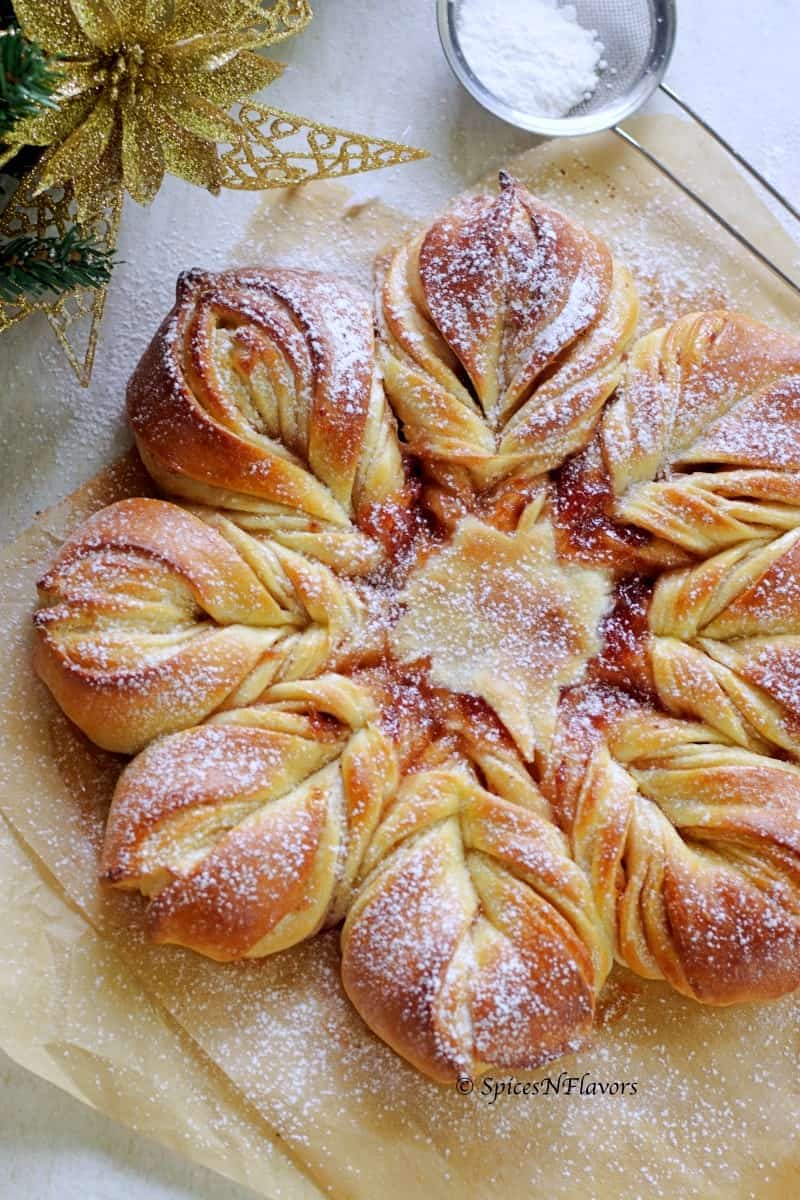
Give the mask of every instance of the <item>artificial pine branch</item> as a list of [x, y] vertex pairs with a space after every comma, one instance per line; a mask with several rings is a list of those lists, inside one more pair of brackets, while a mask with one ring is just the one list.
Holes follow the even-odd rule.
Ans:
[[[111, 251], [105, 250], [76, 226], [59, 235], [41, 237], [21, 235], [0, 243], [0, 301], [15, 303], [27, 297], [37, 298], [48, 293], [61, 294], [79, 287], [98, 288], [108, 282], [114, 263]], [[51, 95], [60, 79], [57, 67], [38, 45], [25, 37], [14, 19], [13, 8], [8, 0], [0, 0], [0, 141], [18, 121], [35, 113], [43, 107], [58, 107]], [[28, 169], [41, 151], [23, 149], [4, 170], [16, 175]]]
[[58, 83], [59, 77], [51, 61], [37, 44], [28, 40], [17, 25], [12, 25], [0, 32], [0, 140], [21, 119], [33, 114], [42, 107], [58, 107], [51, 95]]
[[80, 287], [97, 288], [108, 282], [114, 265], [112, 252], [102, 249], [89, 237], [83, 237], [78, 227], [72, 227], [62, 236], [43, 237], [21, 236], [11, 239], [0, 247], [0, 300], [14, 302], [25, 296], [38, 297], [48, 292], [61, 293]]

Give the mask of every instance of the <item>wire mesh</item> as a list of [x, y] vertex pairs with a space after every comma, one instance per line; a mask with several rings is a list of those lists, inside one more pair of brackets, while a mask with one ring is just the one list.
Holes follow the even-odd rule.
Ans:
[[596, 90], [564, 117], [554, 118], [526, 112], [493, 94], [466, 59], [460, 47], [458, 14], [462, 0], [437, 0], [439, 29], [446, 57], [456, 75], [477, 100], [492, 112], [513, 124], [549, 136], [591, 133], [613, 126], [640, 107], [660, 82], [671, 56], [675, 33], [675, 0], [572, 0], [579, 23], [585, 28], [595, 30], [604, 47], [602, 68]]

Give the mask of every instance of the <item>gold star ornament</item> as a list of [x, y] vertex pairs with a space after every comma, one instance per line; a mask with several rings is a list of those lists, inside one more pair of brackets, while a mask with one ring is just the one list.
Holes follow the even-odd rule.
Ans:
[[[262, 134], [251, 121], [245, 125], [230, 109], [280, 76], [283, 67], [254, 52], [300, 31], [313, 16], [306, 0], [274, 0], [263, 5], [252, 0], [16, 0], [15, 11], [25, 33], [58, 60], [63, 79], [55, 96], [59, 104], [18, 123], [9, 135], [9, 144], [48, 147], [38, 189], [70, 184], [81, 221], [95, 218], [122, 187], [141, 204], [151, 202], [167, 172], [214, 191], [236, 179], [224, 170], [217, 146], [222, 143], [241, 155], [245, 144]], [[420, 152], [385, 142], [383, 154], [363, 154], [354, 160], [357, 170], [420, 157]], [[249, 187], [280, 186], [299, 181], [296, 169], [281, 173], [272, 159], [268, 177], [251, 179]], [[331, 131], [301, 119], [301, 125], [317, 140]], [[266, 121], [272, 118], [271, 110], [261, 110]]]
[[[389, 141], [339, 129], [258, 104], [249, 99], [280, 76], [284, 66], [263, 58], [256, 50], [280, 42], [305, 28], [313, 14], [307, 0], [14, 0], [15, 14], [25, 34], [56, 60], [61, 81], [54, 98], [59, 103], [17, 123], [6, 136], [7, 148], [0, 155], [0, 166], [25, 145], [45, 149], [33, 174], [10, 200], [1, 218], [5, 233], [32, 223], [42, 235], [50, 229], [49, 215], [35, 210], [54, 189], [85, 229], [103, 232], [116, 223], [124, 190], [140, 203], [150, 203], [168, 172], [215, 193], [222, 188], [254, 190], [291, 186], [313, 178], [337, 177], [425, 158], [425, 152]], [[38, 309], [49, 315], [56, 301], [46, 297], [14, 306], [0, 303], [0, 331]], [[83, 383], [88, 381], [91, 354], [80, 362]], [[95, 314], [103, 310], [92, 295], [85, 298]]]

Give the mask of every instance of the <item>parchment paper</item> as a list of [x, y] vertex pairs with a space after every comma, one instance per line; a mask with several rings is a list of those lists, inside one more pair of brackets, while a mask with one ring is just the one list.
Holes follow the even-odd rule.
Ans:
[[[25, 846], [4, 816], [0, 818], [0, 1046], [20, 1063], [90, 1105], [243, 1184], [272, 1197], [282, 1195], [311, 1200], [320, 1194], [293, 1162], [271, 1129], [156, 1000], [140, 985], [121, 954], [95, 931], [40, 859]], [[6, 585], [21, 563], [28, 586], [33, 565], [62, 541], [67, 525], [121, 494], [146, 494], [148, 479], [132, 456], [43, 517], [1, 559], [4, 581], [0, 588], [0, 623], [5, 631], [15, 619], [14, 600]], [[75, 764], [71, 795], [105, 794], [120, 764], [111, 755], [89, 755]], [[4, 793], [25, 786], [24, 747], [5, 741], [9, 728], [4, 725], [0, 782]]]
[[270, 1196], [319, 1197], [320, 1193], [280, 1150], [270, 1129], [235, 1091], [226, 1076], [199, 1052], [198, 1047], [138, 983], [121, 958], [64, 898], [56, 882], [23, 847], [4, 818], [0, 816], [0, 1010], [0, 1044], [25, 1067], [67, 1091], [75, 1097], [230, 1178]]
[[[526, 1196], [767, 1197], [790, 1194], [800, 1166], [797, 1131], [800, 1120], [798, 1000], [712, 1011], [616, 969], [602, 999], [601, 1020], [592, 1043], [577, 1056], [519, 1081], [572, 1074], [589, 1083], [627, 1082], [624, 1095], [557, 1094], [460, 1094], [425, 1081], [368, 1033], [345, 1000], [338, 980], [336, 931], [261, 963], [219, 966], [186, 952], [143, 943], [139, 898], [106, 895], [96, 885], [96, 859], [107, 802], [122, 761], [93, 749], [60, 714], [29, 670], [29, 634], [34, 579], [69, 527], [91, 507], [143, 489], [133, 458], [39, 521], [5, 556], [0, 617], [6, 656], [0, 724], [0, 803], [18, 838], [53, 877], [44, 876], [14, 841], [0, 842], [14, 884], [2, 893], [3, 924], [20, 932], [0, 940], [0, 989], [15, 972], [30, 1000], [0, 1014], [0, 1043], [28, 1066], [138, 1128], [145, 1128], [268, 1195], [362, 1197]], [[633, 269], [644, 293], [642, 331], [680, 312], [728, 301], [777, 324], [796, 325], [800, 309], [792, 297], [610, 135], [601, 139], [548, 145], [509, 165], [523, 182], [606, 237]], [[350, 207], [342, 185], [318, 185], [265, 200], [236, 254], [240, 262], [274, 261], [334, 269], [367, 283], [371, 256], [406, 223], [383, 204]], [[687, 125], [651, 118], [636, 129], [700, 185], [786, 267], [793, 263], [793, 244], [735, 171]], [[27, 1010], [44, 1012], [45, 1039]]]

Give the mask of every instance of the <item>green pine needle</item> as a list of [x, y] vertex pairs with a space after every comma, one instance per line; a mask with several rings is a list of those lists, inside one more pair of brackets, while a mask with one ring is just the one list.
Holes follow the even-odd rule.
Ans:
[[[79, 227], [73, 227], [64, 234], [42, 237], [22, 235], [0, 243], [0, 301], [14, 303], [26, 298], [37, 298], [50, 293], [56, 295], [71, 291], [77, 287], [98, 288], [108, 282], [114, 265], [113, 253], [102, 248], [89, 236], [84, 236]], [[13, 20], [9, 22], [8, 5], [0, 0], [2, 21], [9, 27], [0, 29], [0, 141], [19, 120], [34, 114], [42, 108], [58, 107], [51, 94], [57, 88], [60, 78], [56, 66], [37, 44], [28, 40]]]
[[11, 25], [8, 29], [0, 31], [0, 140], [20, 120], [33, 114], [43, 107], [55, 108], [57, 105], [50, 94], [58, 86], [59, 76], [51, 61], [36, 43], [29, 41], [17, 26]]
[[98, 288], [108, 282], [114, 265], [112, 252], [101, 248], [89, 237], [84, 237], [78, 227], [73, 227], [62, 236], [43, 237], [21, 236], [12, 239], [0, 246], [0, 300], [14, 302], [26, 297], [39, 297], [49, 292], [58, 294], [72, 290], [77, 287]]

